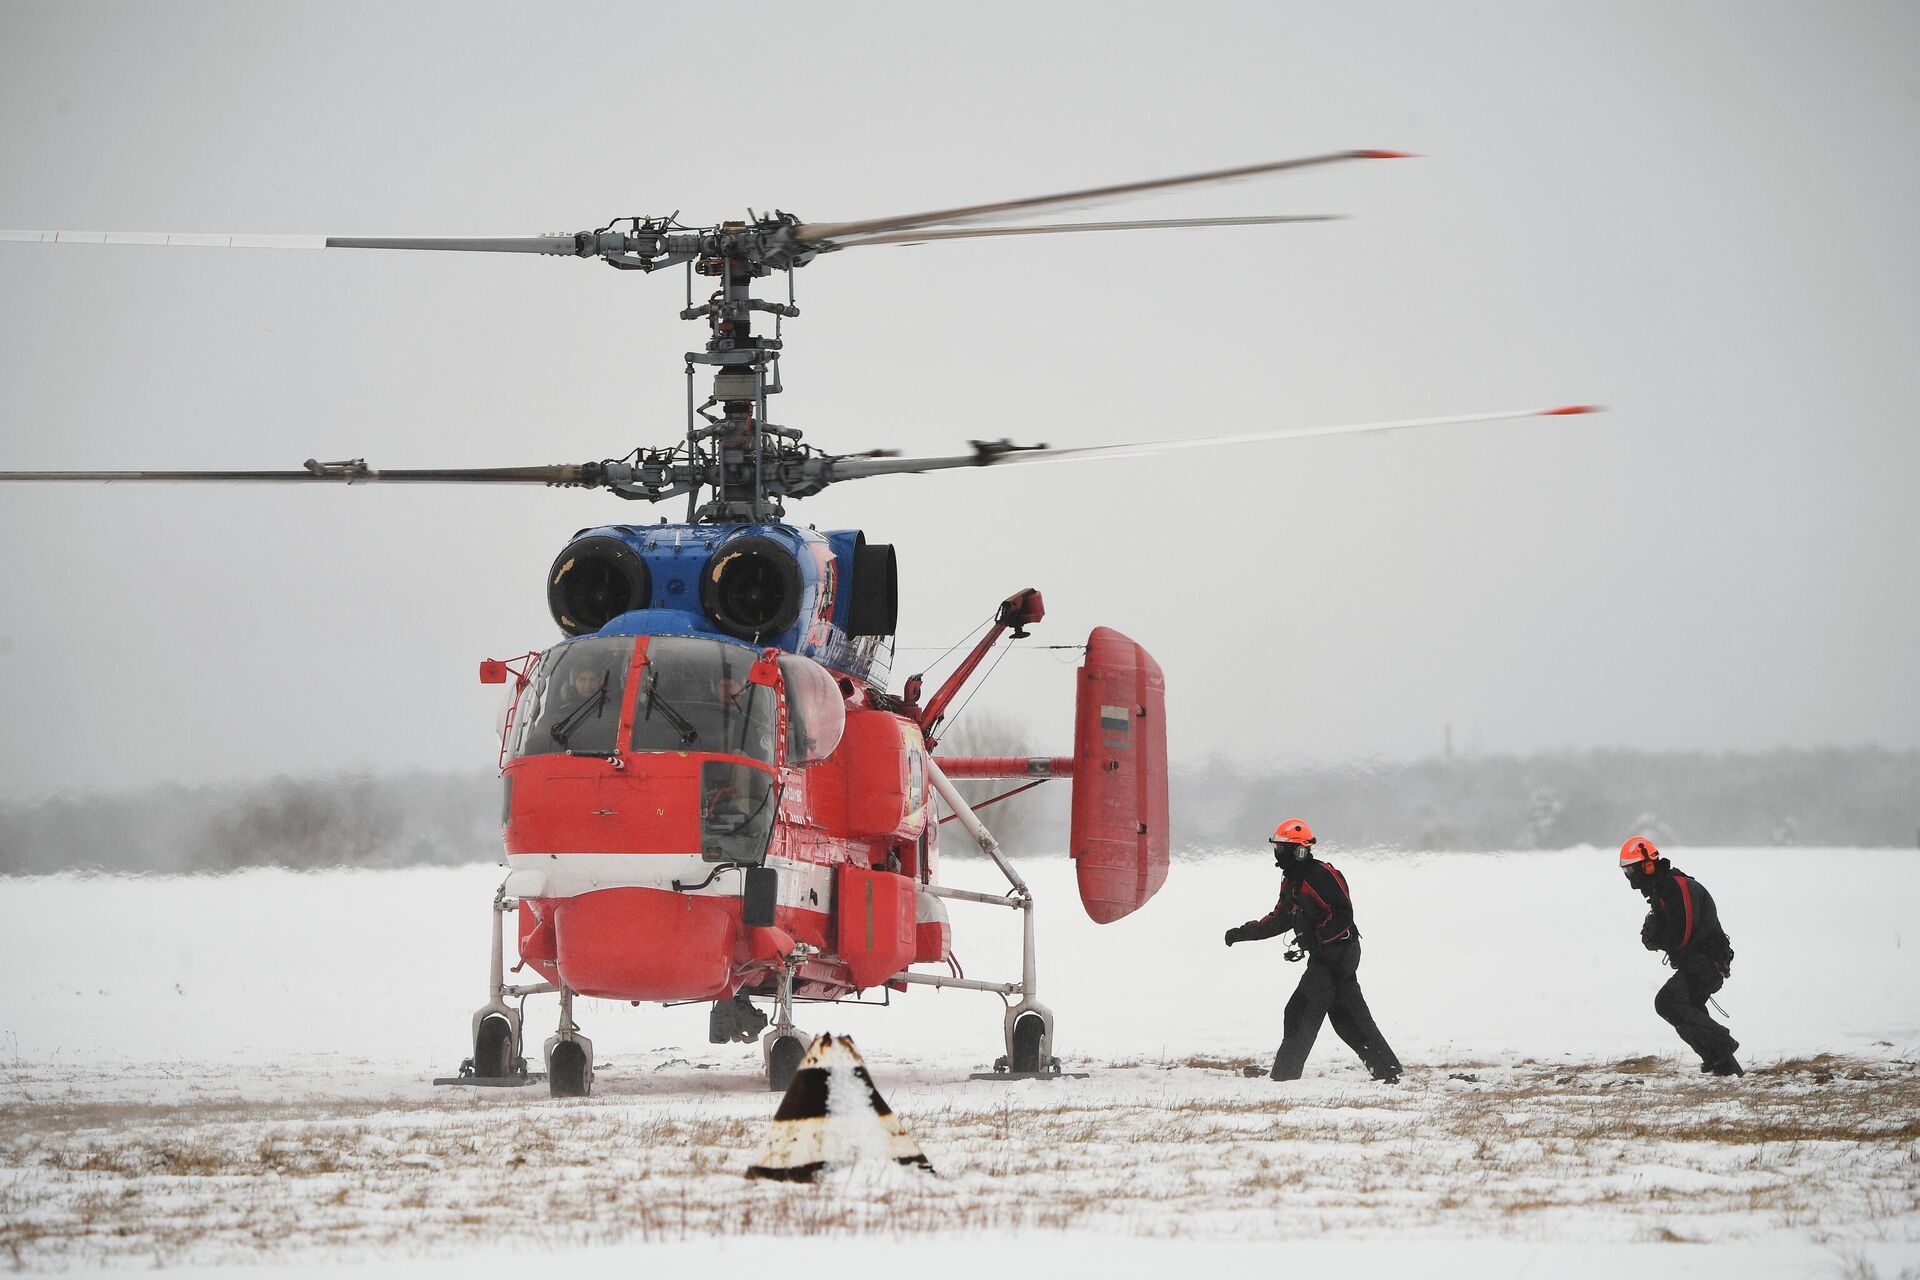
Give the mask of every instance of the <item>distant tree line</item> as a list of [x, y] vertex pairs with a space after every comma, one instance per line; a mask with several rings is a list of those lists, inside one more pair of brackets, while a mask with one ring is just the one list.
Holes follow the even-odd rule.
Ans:
[[295, 868], [454, 865], [488, 860], [500, 853], [500, 781], [486, 776], [408, 774], [291, 778], [203, 787], [158, 787], [117, 794], [64, 796], [41, 802], [0, 807], [0, 874], [37, 874], [74, 869], [156, 873], [221, 872], [263, 865]]
[[1326, 838], [1344, 845], [1430, 850], [1517, 850], [1616, 845], [1631, 833], [1681, 845], [1728, 846], [1916, 847], [1920, 842], [1920, 752], [1870, 748], [1816, 748], [1742, 752], [1565, 751], [1518, 757], [1434, 758], [1408, 762], [1271, 771], [1226, 763], [1175, 774], [1171, 785], [1175, 848], [1230, 847], [1260, 840], [1284, 816], [1305, 815]]
[[[1268, 770], [1225, 762], [1175, 772], [1171, 781], [1172, 837], [1176, 854], [1259, 846], [1280, 817], [1306, 816], [1330, 845], [1435, 850], [1519, 850], [1614, 844], [1633, 832], [1681, 845], [1915, 847], [1920, 841], [1920, 754], [1863, 747], [1728, 753], [1592, 751]], [[196, 788], [167, 787], [0, 805], [0, 876], [82, 869], [122, 872], [221, 872], [259, 865], [297, 868], [450, 865], [492, 859], [499, 854], [500, 782], [485, 776], [418, 774], [289, 779]], [[1017, 856], [1064, 851], [1068, 840], [1070, 784], [1056, 781], [982, 812], [1002, 844]], [[997, 727], [989, 724], [942, 744], [949, 754], [1016, 754]], [[951, 824], [942, 833], [946, 856], [975, 854], [963, 832]], [[968, 785], [974, 804], [1016, 783]]]

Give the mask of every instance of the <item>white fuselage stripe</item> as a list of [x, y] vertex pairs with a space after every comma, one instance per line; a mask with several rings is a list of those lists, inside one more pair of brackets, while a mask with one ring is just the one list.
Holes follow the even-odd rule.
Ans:
[[[740, 897], [745, 877], [737, 870], [724, 871], [701, 888], [691, 888], [712, 875], [716, 865], [696, 855], [563, 853], [559, 854], [509, 854], [506, 861], [514, 873], [538, 873], [545, 881], [540, 891], [525, 896], [562, 899], [609, 888], [647, 888], [699, 896]], [[832, 904], [834, 867], [775, 856], [765, 861], [780, 872], [778, 906], [828, 913]]]

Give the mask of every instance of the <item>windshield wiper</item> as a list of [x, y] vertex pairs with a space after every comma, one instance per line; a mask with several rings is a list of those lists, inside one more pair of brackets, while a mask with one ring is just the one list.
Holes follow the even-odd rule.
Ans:
[[657, 694], [658, 673], [650, 673], [645, 692], [647, 700], [647, 711], [643, 719], [650, 719], [653, 709], [657, 706], [681, 736], [682, 743], [690, 745], [697, 740], [698, 734], [692, 722], [669, 704]]
[[579, 728], [589, 712], [597, 713], [608, 702], [608, 690], [610, 674], [604, 675], [600, 686], [577, 707], [550, 728], [549, 733], [553, 740], [563, 747], [567, 746], [571, 734]]
[[733, 695], [729, 701], [731, 711], [726, 714], [726, 729], [732, 730], [737, 721], [738, 729], [738, 741], [731, 743], [725, 748], [744, 754], [756, 754], [748, 749], [748, 736], [755, 726], [753, 711], [760, 686], [747, 683], [744, 706], [738, 694]]

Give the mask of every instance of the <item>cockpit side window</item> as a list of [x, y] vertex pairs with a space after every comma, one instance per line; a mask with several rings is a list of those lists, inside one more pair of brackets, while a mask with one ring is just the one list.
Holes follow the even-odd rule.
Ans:
[[737, 755], [772, 764], [778, 699], [773, 688], [751, 683], [747, 678], [757, 656], [741, 646], [698, 638], [656, 636], [650, 640], [640, 682], [629, 747], [636, 752], [665, 751]]
[[786, 764], [800, 768], [826, 758], [836, 749], [845, 731], [846, 711], [844, 698], [834, 677], [822, 666], [805, 657], [788, 654], [778, 658], [788, 709], [788, 746]]
[[764, 862], [778, 803], [772, 775], [744, 763], [708, 760], [701, 767], [701, 828], [702, 854], [706, 860], [759, 864]]
[[520, 696], [511, 751], [515, 757], [564, 753], [610, 755], [617, 749], [617, 731], [634, 640], [629, 637], [588, 637], [562, 644], [544, 654], [536, 665], [528, 689]]

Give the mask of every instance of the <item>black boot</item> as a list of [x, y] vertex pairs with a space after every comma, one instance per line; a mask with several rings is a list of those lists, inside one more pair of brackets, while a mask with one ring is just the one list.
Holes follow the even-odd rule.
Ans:
[[1715, 1076], [1728, 1077], [1744, 1076], [1745, 1072], [1735, 1057], [1730, 1054], [1728, 1056], [1704, 1067], [1707, 1073]]

